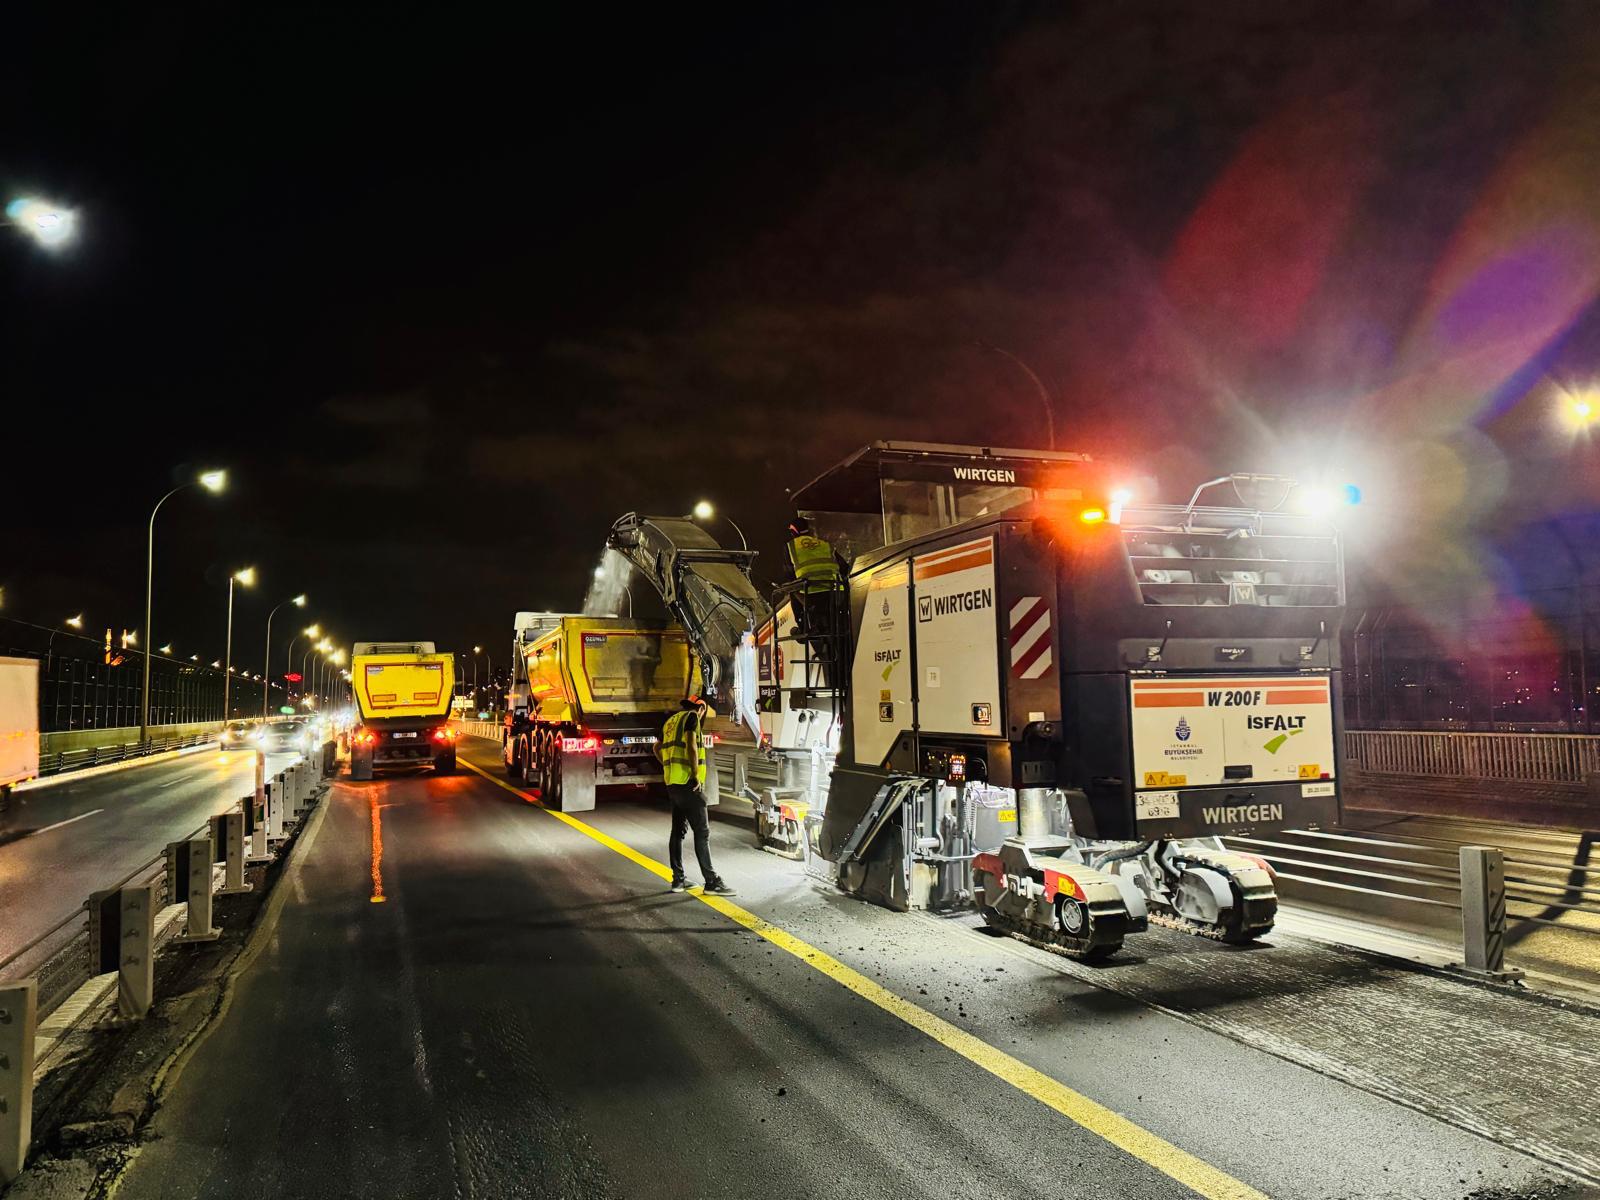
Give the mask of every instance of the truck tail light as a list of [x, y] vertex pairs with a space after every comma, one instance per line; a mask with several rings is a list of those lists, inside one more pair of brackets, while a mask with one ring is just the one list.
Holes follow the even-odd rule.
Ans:
[[581, 736], [564, 736], [561, 740], [561, 748], [564, 753], [598, 753], [602, 747], [599, 737], [595, 735], [583, 735]]
[[458, 738], [459, 732], [453, 727], [446, 726], [435, 730], [433, 734], [434, 740], [441, 742], [453, 742]]
[[377, 739], [373, 732], [365, 730], [355, 732], [354, 739], [357, 745], [374, 745]]

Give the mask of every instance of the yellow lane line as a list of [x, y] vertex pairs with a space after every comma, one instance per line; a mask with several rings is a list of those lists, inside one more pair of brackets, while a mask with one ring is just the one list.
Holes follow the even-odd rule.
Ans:
[[[1209, 1200], [1268, 1200], [1262, 1193], [1036, 1069], [893, 992], [803, 940], [722, 897], [692, 892], [688, 894], [986, 1071]], [[568, 826], [612, 850], [660, 878], [671, 880], [670, 868], [571, 815], [543, 807], [536, 797], [463, 760], [464, 765], [491, 783], [526, 800]]]

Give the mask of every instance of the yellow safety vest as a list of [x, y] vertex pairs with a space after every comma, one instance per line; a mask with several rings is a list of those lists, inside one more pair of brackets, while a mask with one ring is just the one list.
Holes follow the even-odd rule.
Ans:
[[707, 766], [698, 714], [691, 710], [679, 710], [668, 717], [663, 727], [661, 747], [664, 781], [667, 785], [684, 785], [690, 783], [690, 764], [691, 756], [689, 726], [693, 723], [693, 745], [695, 762], [694, 781], [701, 784], [705, 782]]
[[796, 577], [807, 584], [807, 592], [831, 591], [841, 583], [841, 573], [830, 544], [822, 539], [809, 535], [801, 534], [790, 540], [788, 549]]

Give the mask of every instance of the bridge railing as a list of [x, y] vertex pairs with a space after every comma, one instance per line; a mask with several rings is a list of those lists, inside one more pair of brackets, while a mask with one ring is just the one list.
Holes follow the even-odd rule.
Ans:
[[1479, 733], [1347, 730], [1344, 736], [1345, 758], [1361, 770], [1372, 773], [1581, 784], [1600, 774], [1600, 736], [1565, 734]]

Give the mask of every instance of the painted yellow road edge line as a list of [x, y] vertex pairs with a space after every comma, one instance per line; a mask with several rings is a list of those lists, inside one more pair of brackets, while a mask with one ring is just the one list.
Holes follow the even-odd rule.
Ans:
[[[799, 938], [722, 897], [701, 894], [698, 890], [688, 893], [727, 918], [744, 927], [976, 1065], [1209, 1200], [1268, 1200], [1266, 1195], [1157, 1136], [1128, 1119], [893, 992]], [[569, 814], [545, 808], [536, 798], [463, 759], [462, 764], [494, 785], [514, 794], [662, 879], [671, 880], [670, 868]]]

